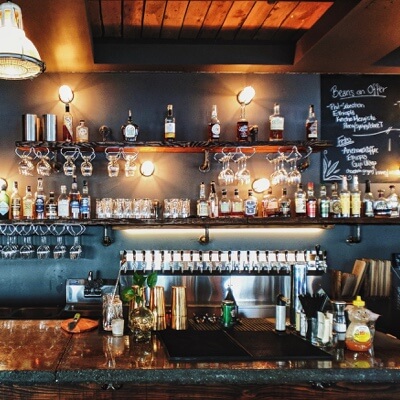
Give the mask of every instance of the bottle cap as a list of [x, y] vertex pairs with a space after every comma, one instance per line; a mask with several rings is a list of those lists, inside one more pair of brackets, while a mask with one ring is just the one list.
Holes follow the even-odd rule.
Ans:
[[365, 306], [365, 300], [364, 302], [361, 298], [361, 296], [356, 296], [356, 298], [353, 302], [353, 305], [358, 307], [362, 307]]

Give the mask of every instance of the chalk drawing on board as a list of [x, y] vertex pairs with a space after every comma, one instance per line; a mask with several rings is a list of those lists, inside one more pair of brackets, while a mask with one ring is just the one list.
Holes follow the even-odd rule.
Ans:
[[400, 129], [395, 128], [391, 127], [388, 127], [388, 128], [382, 131], [372, 133], [360, 134], [352, 134], [352, 136], [363, 137], [374, 136], [382, 134], [382, 133], [389, 134], [394, 131], [400, 131]]
[[341, 180], [341, 176], [337, 174], [340, 172], [340, 168], [338, 168], [339, 164], [339, 160], [332, 163], [332, 160], [327, 159], [327, 155], [328, 151], [324, 149], [323, 153], [322, 168], [322, 175], [323, 181], [332, 181]]

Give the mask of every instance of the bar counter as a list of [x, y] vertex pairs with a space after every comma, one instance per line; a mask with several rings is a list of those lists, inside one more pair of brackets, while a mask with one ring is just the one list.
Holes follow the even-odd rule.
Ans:
[[[107, 393], [114, 398], [138, 398], [143, 399], [182, 398], [238, 399], [251, 398], [266, 399], [270, 398], [319, 399], [337, 399], [339, 395], [345, 395], [347, 399], [373, 399], [391, 399], [400, 397], [400, 341], [377, 331], [375, 338], [375, 358], [362, 357], [354, 361], [353, 353], [334, 351], [333, 361], [275, 361], [184, 363], [170, 362], [158, 337], [154, 334], [150, 343], [134, 343], [130, 335], [115, 337], [98, 329], [86, 333], [70, 334], [61, 329], [61, 320], [0, 320], [0, 335], [0, 398], [8, 399], [45, 398], [58, 399], [99, 397], [108, 398]], [[49, 397], [40, 397], [41, 392]]]

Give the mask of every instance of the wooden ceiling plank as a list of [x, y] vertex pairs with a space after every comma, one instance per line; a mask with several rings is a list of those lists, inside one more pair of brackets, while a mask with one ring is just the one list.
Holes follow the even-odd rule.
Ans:
[[98, 0], [89, 0], [87, 3], [88, 17], [89, 21], [89, 25], [91, 28], [91, 32], [93, 37], [98, 38], [102, 36], [102, 28], [101, 17], [100, 6]]
[[215, 39], [234, 1], [213, 0], [209, 8], [199, 35], [199, 39]]
[[229, 11], [227, 16], [218, 35], [218, 39], [227, 40], [233, 40], [243, 24], [254, 5], [256, 1], [234, 1], [233, 5]]
[[122, 25], [121, 16], [121, 0], [102, 0], [101, 3], [102, 12], [103, 20], [104, 25], [105, 37], [121, 37], [121, 23]]
[[189, 1], [174, 0], [170, 1], [167, 1], [161, 33], [161, 38], [166, 39], [178, 39], [181, 30], [185, 15], [188, 5]]
[[211, 3], [209, 0], [205, 1], [199, 0], [201, 1], [190, 1], [187, 9], [180, 35], [181, 39], [194, 39], [197, 37], [202, 26]]
[[164, 14], [166, 3], [165, 1], [146, 0], [144, 14], [142, 32], [142, 38], [159, 38], [163, 21]]
[[144, 4], [144, 0], [124, 0], [123, 19], [123, 31], [124, 39], [140, 39], [142, 31], [142, 20]]

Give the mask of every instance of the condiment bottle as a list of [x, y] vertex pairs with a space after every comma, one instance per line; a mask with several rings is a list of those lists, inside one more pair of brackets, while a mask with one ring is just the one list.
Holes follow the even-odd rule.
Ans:
[[365, 301], [361, 300], [361, 296], [357, 296], [353, 302], [353, 306], [348, 311], [349, 318], [351, 322], [348, 327], [346, 333], [346, 338], [345, 340], [346, 346], [349, 350], [357, 352], [365, 352], [369, 351], [372, 347], [372, 337], [371, 332], [368, 326], [369, 318], [370, 316], [368, 311], [365, 307]]

